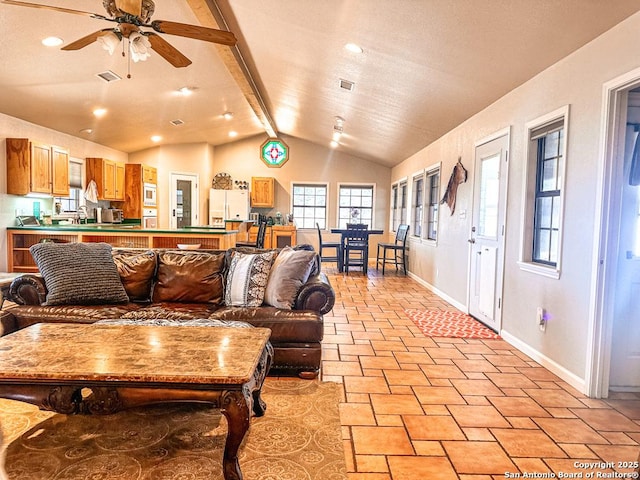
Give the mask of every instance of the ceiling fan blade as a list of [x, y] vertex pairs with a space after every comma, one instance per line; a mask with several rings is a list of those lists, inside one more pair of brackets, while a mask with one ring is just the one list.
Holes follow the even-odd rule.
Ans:
[[115, 5], [116, 3], [117, 8], [124, 12], [131, 14], [135, 16], [140, 16], [142, 9], [142, 0], [115, 0]]
[[94, 42], [100, 37], [113, 31], [113, 29], [104, 29], [92, 33], [73, 42], [61, 48], [61, 50], [78, 50], [85, 47]]
[[151, 44], [152, 49], [175, 67], [179, 68], [189, 66], [192, 62], [190, 60], [160, 36], [151, 32], [146, 34]]
[[20, 6], [43, 9], [58, 11], [60, 12], [81, 15], [99, 19], [110, 20], [109, 18], [99, 14], [77, 10], [69, 9], [66, 8], [47, 5], [37, 4], [13, 0], [2, 0], [2, 3], [12, 5]]
[[231, 46], [235, 45], [237, 41], [235, 35], [231, 32], [205, 27], [168, 21], [160, 20], [152, 21], [150, 25], [156, 32], [170, 34], [185, 37]]

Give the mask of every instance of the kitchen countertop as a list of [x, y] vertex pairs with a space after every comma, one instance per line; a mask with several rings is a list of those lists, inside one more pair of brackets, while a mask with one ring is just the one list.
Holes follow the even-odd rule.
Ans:
[[213, 234], [220, 235], [236, 234], [238, 230], [226, 230], [223, 228], [214, 229], [207, 227], [194, 227], [175, 229], [157, 229], [144, 228], [136, 224], [71, 224], [69, 225], [51, 225], [29, 226], [17, 226], [7, 227], [7, 230], [22, 231], [40, 231], [44, 233], [49, 232], [93, 232], [97, 231], [104, 232], [116, 232], [121, 233], [130, 232], [134, 233], [137, 232], [151, 234], [188, 234], [209, 235]]

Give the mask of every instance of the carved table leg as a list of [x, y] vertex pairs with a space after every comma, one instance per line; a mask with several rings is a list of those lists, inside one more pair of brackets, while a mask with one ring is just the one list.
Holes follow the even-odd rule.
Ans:
[[245, 395], [242, 391], [227, 391], [222, 394], [221, 403], [221, 413], [226, 417], [228, 425], [228, 432], [223, 455], [223, 472], [225, 480], [243, 480], [237, 455], [239, 447], [249, 427], [250, 415], [250, 410], [249, 406], [252, 402], [250, 394]]

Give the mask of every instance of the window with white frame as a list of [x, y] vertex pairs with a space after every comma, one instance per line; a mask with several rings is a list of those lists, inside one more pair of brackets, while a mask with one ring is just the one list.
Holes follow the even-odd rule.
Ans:
[[69, 163], [69, 194], [65, 197], [54, 197], [54, 204], [60, 204], [60, 212], [77, 212], [80, 206], [85, 204], [82, 186], [82, 173], [83, 159], [70, 158]]
[[298, 228], [316, 228], [317, 222], [322, 230], [327, 228], [327, 196], [328, 188], [326, 184], [294, 183], [292, 187], [292, 210], [295, 222]]
[[394, 225], [394, 231], [398, 231], [397, 230], [398, 225], [402, 224], [407, 223], [407, 198], [408, 192], [407, 181], [405, 180], [399, 183], [398, 200], [398, 208], [399, 214], [397, 219], [398, 223]]
[[426, 200], [425, 204], [426, 212], [424, 238], [435, 241], [437, 236], [439, 206], [440, 172], [440, 166], [427, 170], [426, 175]]
[[399, 223], [398, 221], [400, 213], [399, 210], [399, 186], [397, 183], [392, 185], [391, 190], [391, 230], [395, 231]]
[[566, 156], [566, 140], [568, 124], [568, 107], [564, 107], [527, 125], [528, 147], [528, 156], [527, 173], [525, 181], [525, 223], [520, 267], [525, 269], [559, 278], [562, 234], [562, 217]]
[[412, 235], [416, 237], [421, 237], [422, 229], [424, 206], [424, 184], [425, 182], [424, 173], [413, 177], [412, 190]]
[[346, 228], [347, 223], [356, 223], [367, 224], [369, 228], [373, 228], [374, 185], [349, 185], [343, 184], [339, 185], [338, 200], [338, 228]]

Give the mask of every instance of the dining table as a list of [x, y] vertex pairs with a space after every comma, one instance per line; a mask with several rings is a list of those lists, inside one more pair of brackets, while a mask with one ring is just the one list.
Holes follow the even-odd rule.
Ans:
[[[343, 273], [344, 267], [344, 261], [345, 263], [344, 254], [345, 250], [344, 246], [346, 241], [347, 228], [331, 228], [331, 233], [337, 234], [341, 234], [341, 238], [340, 245], [341, 243], [340, 253], [338, 256], [338, 271]], [[384, 230], [380, 229], [367, 229], [367, 246], [368, 244], [368, 240], [371, 235], [379, 235], [384, 233]]]

